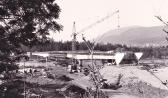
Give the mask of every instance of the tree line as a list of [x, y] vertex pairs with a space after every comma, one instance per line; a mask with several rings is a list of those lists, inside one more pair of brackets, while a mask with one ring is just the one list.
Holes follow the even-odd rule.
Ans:
[[[124, 51], [141, 52], [145, 53], [143, 54], [143, 58], [167, 58], [168, 56], [168, 46], [152, 47], [153, 46], [149, 47], [146, 47], [130, 46], [118, 44], [105, 43], [107, 44], [100, 43], [96, 43], [94, 49], [94, 50], [103, 51], [111, 51], [118, 52], [116, 51], [120, 52]], [[59, 41], [49, 40], [48, 42], [34, 46], [31, 48], [31, 51], [37, 51], [41, 52], [48, 51], [71, 51], [72, 49], [72, 43], [71, 41], [67, 41], [63, 42], [64, 41]], [[85, 42], [76, 42], [76, 49], [79, 50], [88, 50], [88, 48]], [[30, 51], [30, 48], [26, 47], [27, 46], [22, 46], [22, 50], [26, 52], [29, 51]], [[89, 41], [86, 42], [89, 43], [92, 47], [93, 45], [93, 43]]]
[[[72, 49], [72, 41], [64, 41], [66, 42], [60, 41], [56, 41], [58, 42], [51, 40], [50, 41], [40, 44], [37, 45], [32, 47], [31, 50], [29, 47], [23, 46], [22, 45], [22, 50], [26, 52], [27, 51], [37, 51], [41, 52], [46, 51], [71, 51]], [[108, 43], [106, 44], [98, 43], [94, 45], [94, 50], [106, 51], [115, 50], [118, 48], [126, 48], [124, 47], [128, 48], [127, 47], [126, 45], [114, 44]], [[76, 42], [76, 50], [88, 50], [88, 48], [85, 42]], [[92, 47], [94, 43], [93, 43], [89, 41], [86, 42], [91, 45]]]

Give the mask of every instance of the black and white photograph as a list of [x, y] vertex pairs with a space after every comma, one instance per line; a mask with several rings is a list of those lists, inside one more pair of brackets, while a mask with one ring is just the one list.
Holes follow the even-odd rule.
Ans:
[[168, 98], [168, 0], [0, 0], [0, 98]]

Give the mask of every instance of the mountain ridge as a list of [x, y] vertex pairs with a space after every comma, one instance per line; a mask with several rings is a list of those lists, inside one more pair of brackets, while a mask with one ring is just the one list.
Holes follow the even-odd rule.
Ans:
[[152, 45], [166, 45], [167, 43], [165, 37], [166, 37], [166, 33], [162, 31], [163, 27], [163, 26], [144, 27], [140, 26], [135, 26], [131, 27], [127, 27], [114, 30], [110, 30], [106, 32], [101, 36], [95, 39], [100, 39], [101, 37], [101, 41], [98, 42], [101, 43], [109, 43], [118, 44], [135, 45], [139, 46]]

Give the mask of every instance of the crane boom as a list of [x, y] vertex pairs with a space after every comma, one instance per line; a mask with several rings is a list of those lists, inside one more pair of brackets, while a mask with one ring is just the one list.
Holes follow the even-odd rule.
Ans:
[[79, 31], [78, 31], [76, 35], [83, 32], [87, 30], [100, 23], [104, 21], [112, 16], [117, 13], [119, 13], [119, 10], [116, 11], [111, 14], [106, 16], [95, 22], [86, 27]]

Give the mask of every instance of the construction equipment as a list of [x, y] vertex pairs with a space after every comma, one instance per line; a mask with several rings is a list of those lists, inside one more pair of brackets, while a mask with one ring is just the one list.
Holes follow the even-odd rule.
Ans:
[[[114, 15], [120, 12], [119, 11], [118, 9], [117, 11], [113, 12], [113, 13], [108, 15], [93, 23], [88, 26], [77, 32], [76, 31], [75, 21], [73, 24], [73, 32], [71, 36], [73, 37], [72, 40], [72, 50], [73, 52], [76, 51], [76, 36], [81, 33], [82, 33], [87, 30], [90, 29], [96, 25], [103, 22], [104, 21], [108, 19]], [[118, 27], [120, 27], [119, 24], [118, 25]], [[119, 16], [118, 14], [118, 18], [119, 19]], [[120, 21], [118, 20], [118, 22]]]

